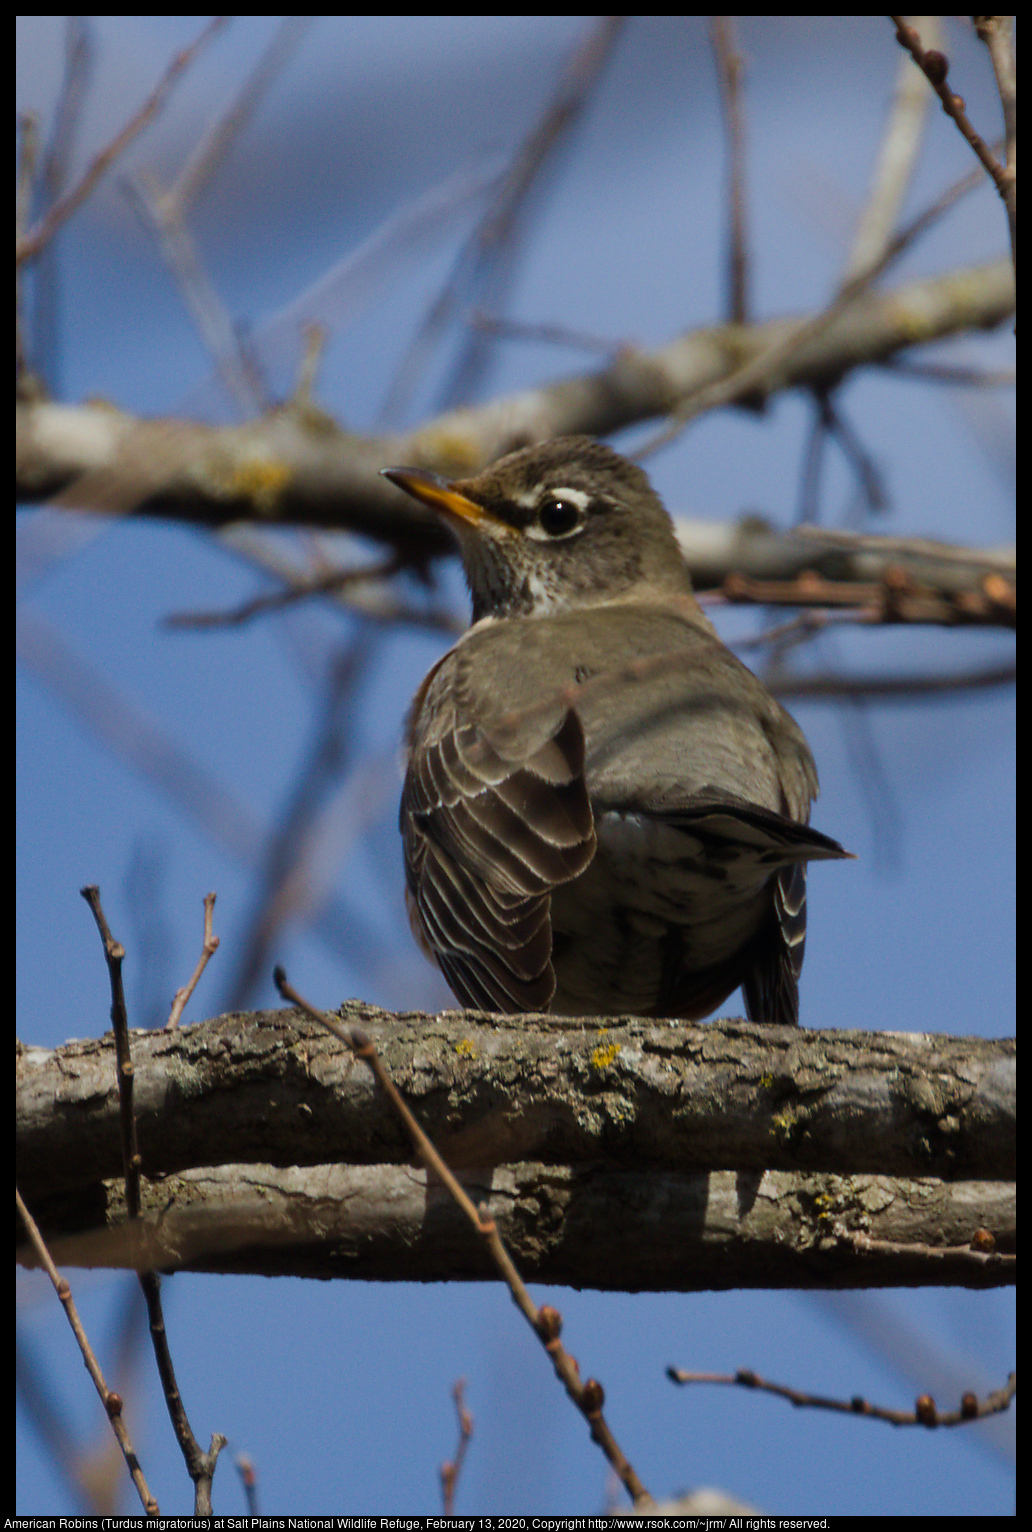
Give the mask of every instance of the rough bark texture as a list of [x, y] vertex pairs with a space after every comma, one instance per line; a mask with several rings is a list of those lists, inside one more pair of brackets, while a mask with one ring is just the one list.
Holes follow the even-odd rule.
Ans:
[[[470, 1012], [394, 1015], [350, 1001], [340, 1014], [372, 1035], [398, 1087], [476, 1200], [487, 1200], [528, 1279], [624, 1289], [937, 1284], [994, 1285], [1014, 1279], [1010, 1260], [966, 1249], [976, 1229], [988, 1226], [1004, 1254], [1014, 1248], [1014, 1043], [918, 1034], [819, 1032], [724, 1021], [710, 1024], [495, 1018]], [[18, 1171], [20, 1188], [66, 1262], [425, 1280], [485, 1278], [487, 1260], [463, 1219], [414, 1159], [407, 1138], [365, 1066], [319, 1027], [287, 1011], [223, 1016], [174, 1033], [132, 1034], [136, 1113], [146, 1181], [144, 1229], [125, 1226], [112, 1037], [46, 1050], [21, 1047], [18, 1058]]]

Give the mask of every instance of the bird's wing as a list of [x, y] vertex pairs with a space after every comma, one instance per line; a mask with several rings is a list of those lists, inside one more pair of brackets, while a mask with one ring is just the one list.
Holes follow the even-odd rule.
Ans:
[[749, 1021], [785, 1025], [797, 1025], [799, 1020], [798, 984], [804, 958], [807, 918], [805, 865], [798, 862], [779, 871], [774, 884], [774, 897], [767, 921], [752, 945], [751, 960], [740, 982]]
[[549, 895], [554, 887], [580, 874], [595, 853], [595, 833], [584, 777], [584, 736], [576, 713], [569, 707], [530, 730], [491, 730], [449, 708], [422, 739], [413, 742], [403, 794], [401, 811], [410, 913], [416, 933], [431, 949], [455, 994], [469, 1007], [509, 1012], [546, 1010], [554, 991]]

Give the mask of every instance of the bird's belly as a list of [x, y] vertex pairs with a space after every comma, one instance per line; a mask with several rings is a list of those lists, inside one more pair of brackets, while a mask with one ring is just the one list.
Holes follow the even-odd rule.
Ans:
[[691, 978], [731, 964], [761, 927], [771, 903], [771, 869], [742, 856], [740, 847], [724, 847], [646, 816], [605, 812], [596, 818], [598, 849], [589, 867], [576, 879], [552, 892], [553, 965], [557, 986], [551, 1009], [557, 1014], [634, 1013], [664, 1012], [671, 989], [691, 989]]

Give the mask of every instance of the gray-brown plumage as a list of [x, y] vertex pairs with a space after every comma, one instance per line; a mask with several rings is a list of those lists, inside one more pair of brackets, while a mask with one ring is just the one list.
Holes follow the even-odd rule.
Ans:
[[751, 1020], [795, 1024], [806, 926], [805, 862], [848, 854], [807, 825], [818, 774], [799, 726], [719, 639], [695, 600], [669, 517], [640, 468], [589, 438], [569, 437], [513, 453], [473, 479], [449, 483], [417, 469], [384, 470], [388, 478], [444, 516], [459, 540], [473, 601], [473, 626], [428, 674], [412, 705], [401, 815], [410, 917], [415, 933], [464, 1005], [503, 1012], [608, 1013], [698, 1018], [741, 985]]

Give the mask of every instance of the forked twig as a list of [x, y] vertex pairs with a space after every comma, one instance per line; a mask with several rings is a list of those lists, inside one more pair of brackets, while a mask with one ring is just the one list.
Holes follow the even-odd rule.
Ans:
[[[208, 1451], [204, 1452], [194, 1436], [177, 1383], [164, 1320], [160, 1294], [160, 1279], [156, 1271], [146, 1270], [138, 1273], [147, 1308], [154, 1354], [170, 1419], [195, 1490], [195, 1514], [211, 1515], [211, 1485], [219, 1453], [228, 1440], [220, 1433], [213, 1433]], [[128, 1020], [121, 978], [121, 964], [126, 949], [111, 936], [100, 900], [100, 890], [95, 884], [81, 890], [95, 917], [104, 945], [112, 991], [111, 1019], [115, 1033], [123, 1159], [125, 1171], [127, 1215], [131, 1221], [140, 1218], [140, 1159], [132, 1101], [133, 1068], [130, 1051]]]
[[140, 109], [95, 157], [81, 178], [64, 197], [52, 205], [44, 216], [16, 242], [16, 263], [20, 265], [36, 256], [47, 244], [59, 228], [89, 196], [105, 171], [161, 109], [168, 94], [179, 75], [192, 63], [197, 54], [230, 18], [221, 16], [208, 23], [192, 44], [175, 55], [154, 90]]

